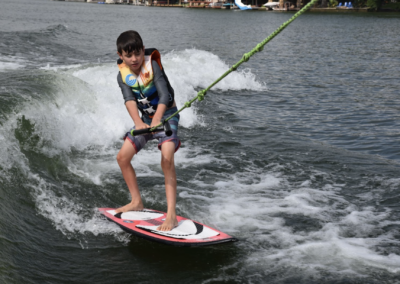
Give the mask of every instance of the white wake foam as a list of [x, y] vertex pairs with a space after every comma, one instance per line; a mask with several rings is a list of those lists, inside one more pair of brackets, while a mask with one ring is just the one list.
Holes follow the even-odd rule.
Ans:
[[6, 57], [4, 56], [0, 56], [0, 72], [4, 72], [8, 70], [15, 70], [24, 68], [26, 65], [26, 61], [22, 58], [14, 56], [10, 56]]
[[[325, 173], [319, 172], [312, 173], [309, 180], [294, 183], [289, 181], [290, 176], [284, 175], [283, 167], [278, 165], [262, 173], [256, 169], [251, 169], [247, 172], [237, 173], [228, 177], [220, 175], [220, 180], [211, 185], [197, 179], [192, 189], [186, 188], [180, 192], [180, 197], [188, 201], [199, 222], [211, 225], [245, 241], [238, 244], [248, 251], [252, 251], [244, 261], [239, 261], [238, 265], [250, 270], [257, 267], [258, 272], [261, 267], [265, 273], [276, 271], [276, 267], [296, 267], [312, 275], [318, 275], [320, 271], [356, 274], [361, 277], [371, 268], [386, 270], [393, 273], [400, 272], [400, 256], [393, 253], [385, 254], [380, 251], [380, 247], [389, 244], [400, 244], [391, 233], [383, 233], [385, 227], [399, 225], [400, 221], [389, 221], [389, 210], [377, 213], [374, 207], [360, 207], [351, 203], [341, 196], [340, 192], [345, 185], [327, 184], [320, 188], [314, 188], [311, 181]], [[307, 223], [302, 226], [302, 222], [316, 223], [314, 230]]]

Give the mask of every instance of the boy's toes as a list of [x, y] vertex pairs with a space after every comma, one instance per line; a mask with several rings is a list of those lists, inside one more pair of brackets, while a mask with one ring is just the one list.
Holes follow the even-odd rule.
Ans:
[[170, 231], [176, 227], [177, 227], [178, 223], [177, 221], [173, 222], [167, 222], [165, 221], [164, 223], [157, 228], [157, 230], [162, 231]]

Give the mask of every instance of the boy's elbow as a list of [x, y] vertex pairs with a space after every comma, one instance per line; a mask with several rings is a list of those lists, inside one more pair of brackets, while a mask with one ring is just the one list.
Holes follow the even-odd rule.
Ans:
[[136, 102], [132, 99], [126, 99], [125, 101], [125, 105], [128, 109], [129, 106], [136, 106]]

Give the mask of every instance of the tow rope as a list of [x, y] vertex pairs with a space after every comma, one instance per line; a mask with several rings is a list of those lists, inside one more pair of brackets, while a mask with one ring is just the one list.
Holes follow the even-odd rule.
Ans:
[[271, 35], [264, 39], [261, 43], [257, 44], [255, 48], [248, 53], [245, 53], [240, 61], [235, 64], [227, 71], [216, 80], [209, 86], [205, 89], [198, 92], [196, 97], [189, 101], [185, 103], [183, 107], [159, 124], [148, 131], [152, 132], [169, 120], [186, 108], [190, 107], [193, 102], [197, 100], [200, 101], [204, 100], [204, 98], [208, 90], [209, 90], [215, 85], [232, 72], [237, 70], [237, 69], [243, 62], [247, 62], [254, 54], [263, 50], [264, 46], [276, 36], [283, 30], [293, 21], [307, 10], [319, 0], [312, 0], [287, 21], [274, 31]]

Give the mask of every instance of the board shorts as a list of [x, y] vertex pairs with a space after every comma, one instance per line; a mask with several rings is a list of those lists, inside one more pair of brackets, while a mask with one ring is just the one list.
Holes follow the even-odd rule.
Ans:
[[[175, 152], [180, 148], [181, 142], [177, 134], [178, 130], [178, 126], [180, 115], [178, 114], [167, 121], [170, 125], [172, 132], [172, 136], [166, 136], [165, 131], [157, 132], [154, 134], [149, 134], [134, 136], [132, 136], [130, 132], [136, 128], [132, 127], [125, 135], [123, 139], [127, 139], [131, 142], [135, 149], [137, 154], [145, 145], [148, 141], [156, 139], [159, 141], [158, 148], [160, 150], [163, 143], [171, 141], [175, 143]], [[165, 112], [162, 118], [163, 119], [170, 117], [173, 113], [177, 112], [177, 108], [173, 107], [165, 111]], [[146, 116], [143, 116], [142, 119], [145, 124], [151, 125], [152, 119]]]

